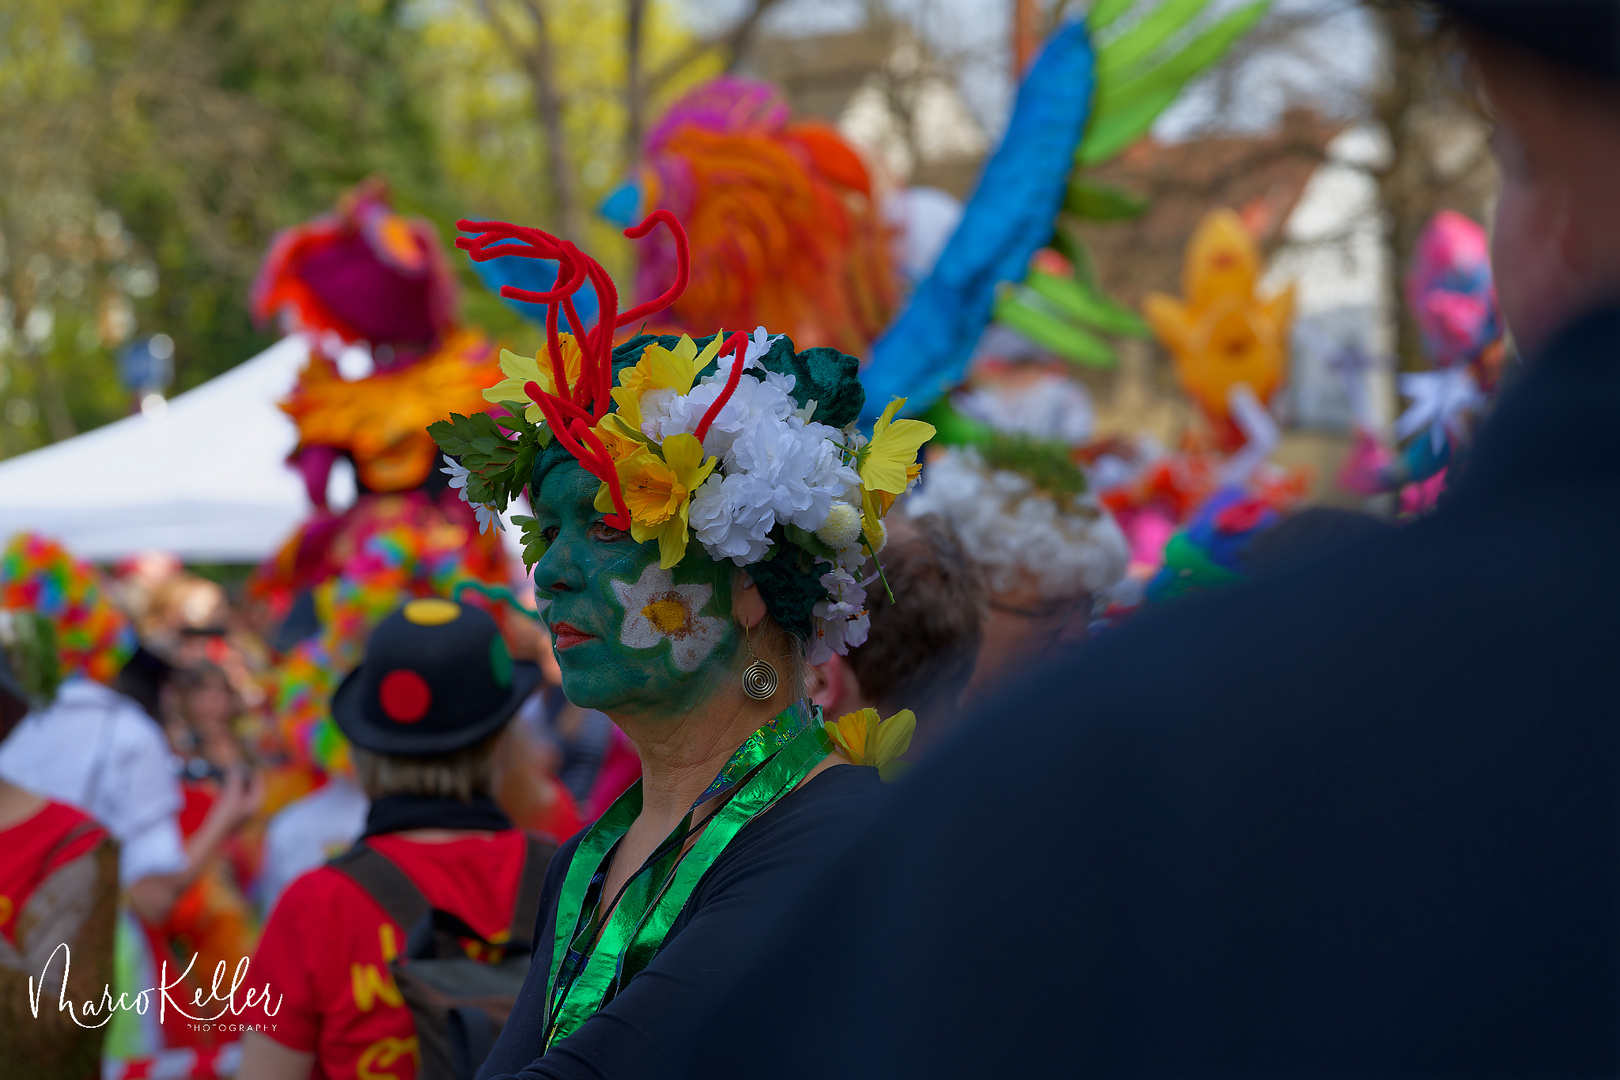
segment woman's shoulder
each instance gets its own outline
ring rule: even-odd
[[[841,845],[870,818],[871,805],[884,788],[875,768],[840,764],[814,776],[756,817],[738,833],[721,858],[726,861],[749,859],[779,848],[806,856],[821,848]]]

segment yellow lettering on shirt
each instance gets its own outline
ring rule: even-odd
[[[14,903],[10,897],[5,895],[0,895],[0,927],[3,927],[10,922],[14,912]]]
[[[356,1080],[411,1080],[421,1064],[417,1037],[398,1038],[389,1036],[381,1039],[367,1047],[361,1054],[356,1063]],[[406,1063],[404,1059],[408,1059],[411,1068],[406,1074],[396,1070]]]
[[[401,1007],[404,1003],[402,997],[390,974],[371,964],[351,963],[351,982],[354,1001],[360,1012],[370,1012],[378,998],[393,1007]]]
[[[393,925],[389,923],[381,923],[379,927],[379,943],[384,963],[391,963],[399,954]]]

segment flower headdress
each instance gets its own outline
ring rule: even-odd
[[[918,476],[917,451],[935,430],[925,422],[895,419],[904,399],[891,403],[867,440],[853,426],[864,401],[856,359],[825,347],[797,353],[784,335],[734,333],[707,338],[638,336],[614,348],[613,332],[666,308],[683,291],[690,273],[686,237],[674,215],[659,209],[625,235],[639,239],[662,222],[673,235],[677,256],[677,282],[660,297],[616,316],[617,295],[606,271],[572,244],[535,229],[499,223],[458,223],[478,236],[457,241],[476,261],[519,254],[559,262],[558,285],[544,294],[505,286],[502,295],[547,305],[547,351],[534,359],[503,352],[500,366],[507,378],[484,393],[511,415],[456,416],[429,429],[453,461],[449,469],[464,498],[493,518],[528,485],[535,492],[549,468],[570,456],[600,481],[596,505],[611,526],[629,531],[637,542],[659,541],[661,569],[670,569],[685,557],[693,534],[709,557],[747,567],[775,621],[807,642],[811,663],[861,644],[866,635],[864,562],[884,546],[883,515]],[[591,331],[583,331],[570,296],[588,279],[597,294],[601,316]],[[525,562],[534,565],[546,545],[532,519],[523,519]],[[574,333],[558,332],[559,315]]]

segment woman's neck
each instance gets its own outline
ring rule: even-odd
[[[756,701],[739,692],[725,692],[711,697],[698,708],[674,718],[608,714],[634,744],[642,761],[642,818],[673,828],[684,816],[697,797],[709,786],[740,744],[790,703],[785,690],[769,701]]]

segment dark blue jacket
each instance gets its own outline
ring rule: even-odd
[[[966,1078],[1076,1076],[1609,1076],[1620,1070],[1620,310],[1609,309],[1576,324],[1508,390],[1442,510],[1420,522],[1247,585],[1154,612],[1072,653],[983,712],[892,792],[866,837],[805,906],[798,933],[770,952],[707,1028],[689,1074],[706,1077]]]

